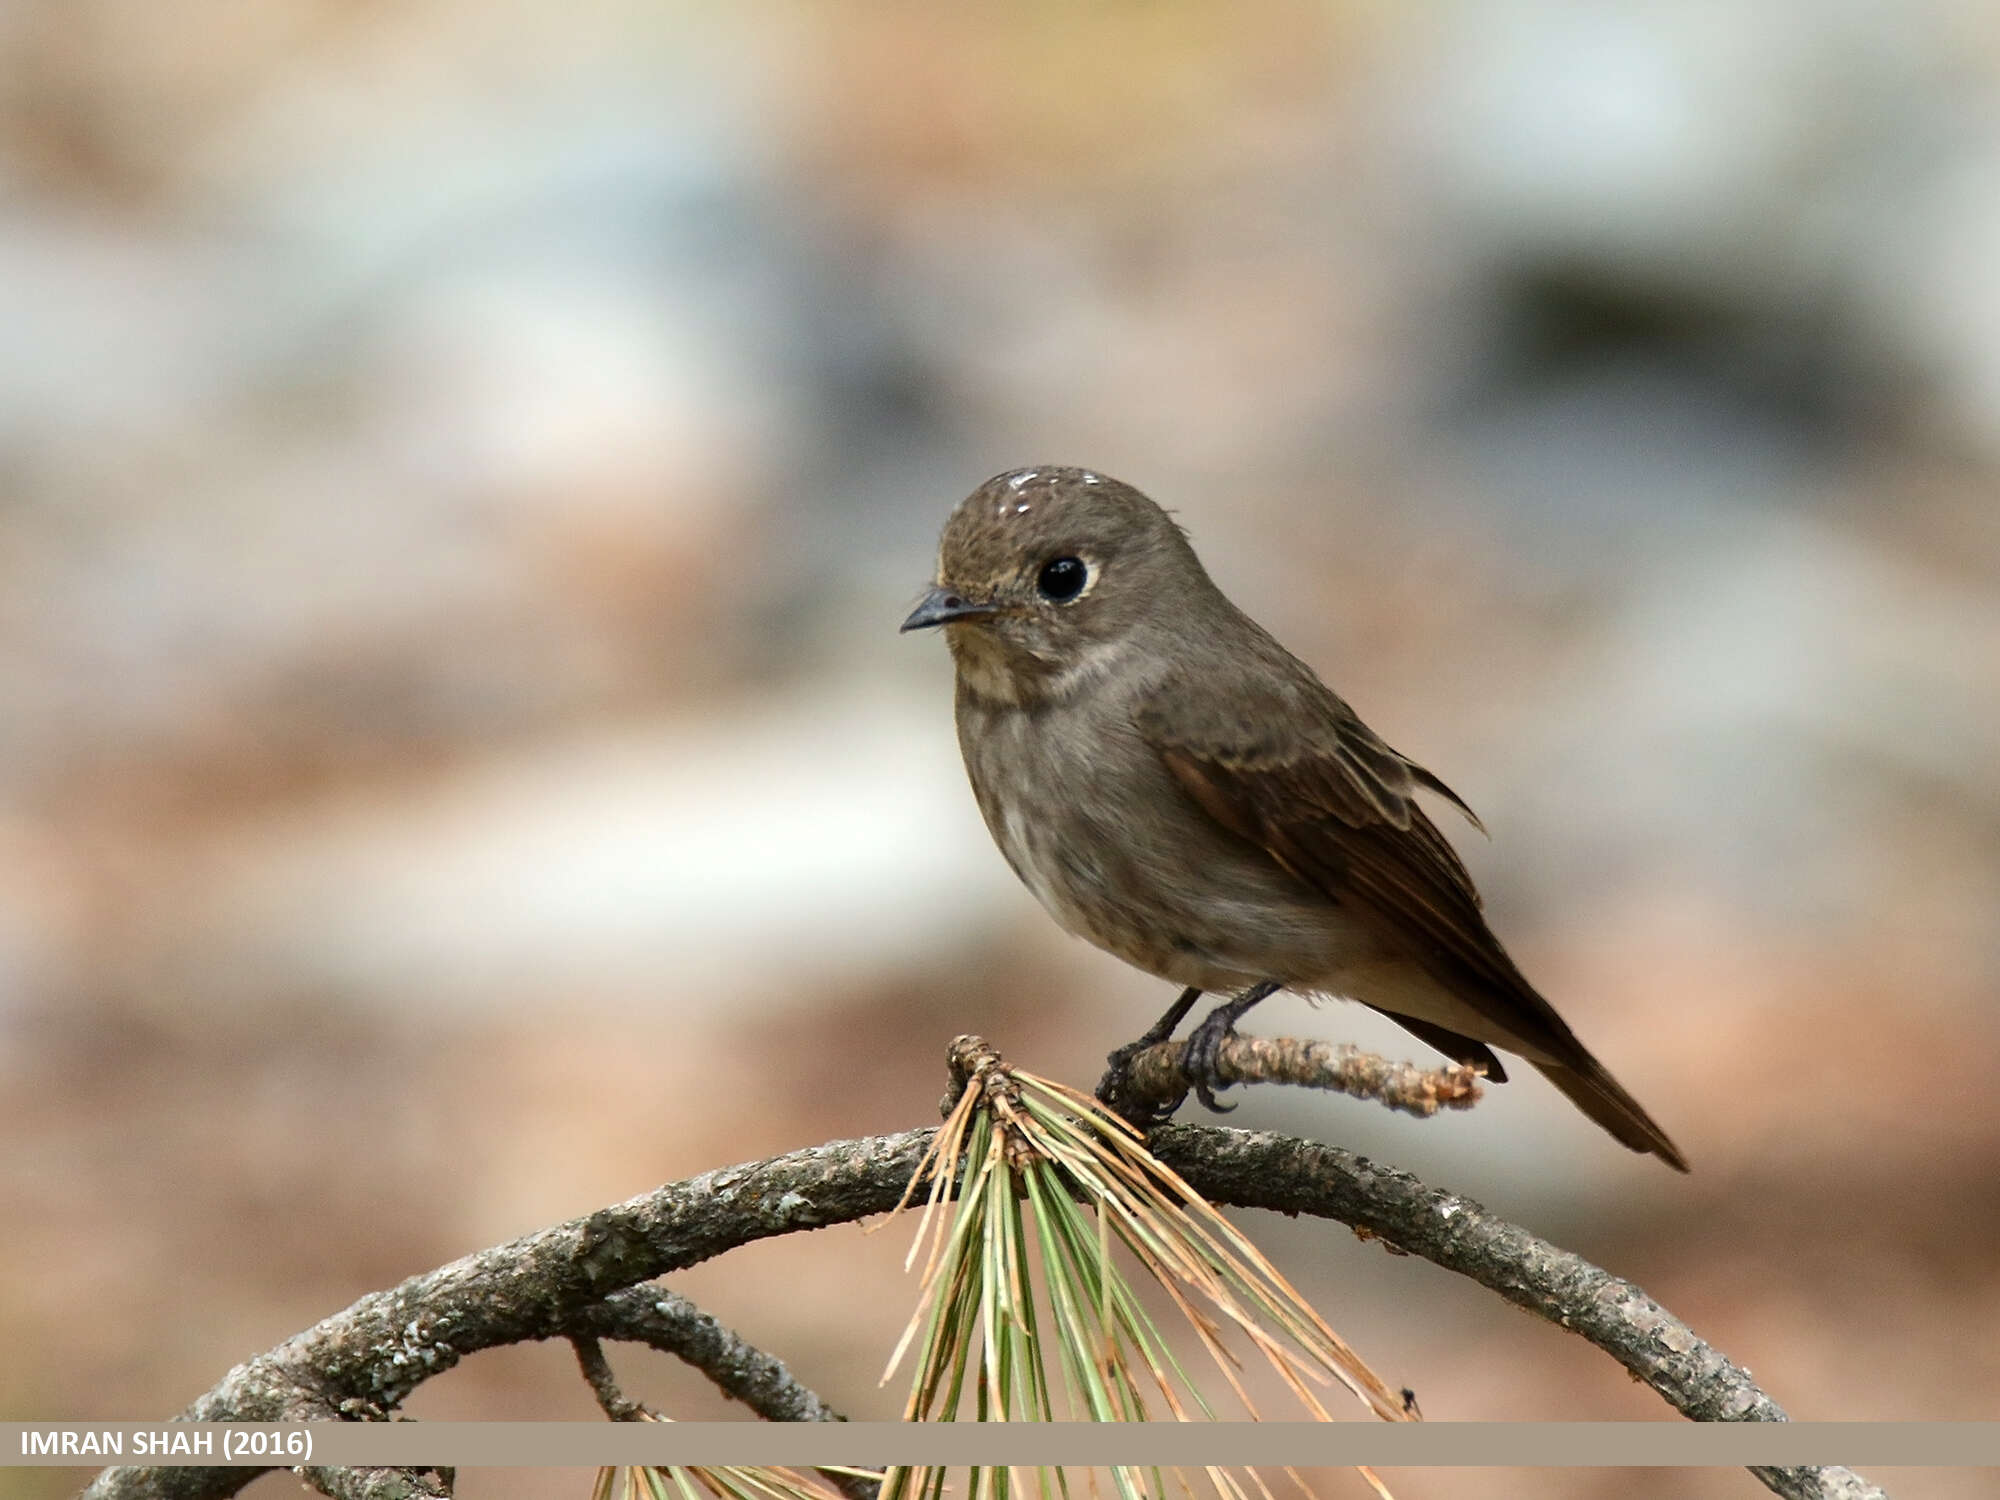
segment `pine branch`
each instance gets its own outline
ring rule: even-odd
[[[608,1336],[641,1328],[640,1305],[660,1292],[626,1290],[755,1240],[853,1221],[894,1208],[934,1132],[920,1130],[827,1145],[705,1174],[460,1260],[373,1295],[238,1367],[182,1414],[183,1421],[290,1421],[385,1414],[422,1383],[477,1351],[532,1339]],[[1151,1149],[1211,1202],[1334,1219],[1469,1278],[1600,1347],[1687,1417],[1703,1421],[1784,1421],[1785,1413],[1748,1375],[1637,1287],[1487,1212],[1474,1202],[1335,1148],[1282,1135],[1170,1124],[1150,1137]],[[85,1494],[95,1500],[142,1496],[197,1500],[233,1495],[256,1476],[255,1469],[121,1468],[103,1470]],[[1844,1468],[1755,1469],[1767,1487],[1790,1500],[1882,1500],[1882,1491]]]

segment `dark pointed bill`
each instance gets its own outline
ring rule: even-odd
[[[969,600],[957,591],[943,586],[936,586],[929,591],[900,627],[900,632],[936,627],[954,620],[993,614],[997,608],[994,603]]]

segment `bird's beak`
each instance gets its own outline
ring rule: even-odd
[[[936,627],[954,620],[991,615],[999,610],[996,603],[971,600],[956,590],[940,584],[931,589],[901,625],[900,632]]]

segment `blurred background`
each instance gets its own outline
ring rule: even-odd
[[[712,1166],[934,1119],[947,1040],[976,1030],[1022,1064],[1084,1085],[1172,994],[1056,930],[991,848],[958,767],[943,643],[897,636],[950,506],[992,471],[1038,461],[1095,465],[1174,508],[1222,586],[1482,813],[1492,840],[1452,827],[1521,963],[1694,1161],[1691,1179],[1619,1149],[1527,1071],[1472,1113],[1419,1122],[1340,1099],[1251,1096],[1231,1120],[1344,1143],[1470,1195],[1649,1288],[1807,1419],[1992,1418],[2000,1401],[2000,1113],[1988,1090],[2000,1023],[2000,16],[1976,2],[1459,0],[717,6],[643,0],[12,0],[0,9],[0,1123],[0,1408],[14,1418],[166,1416],[250,1354],[402,1276]],[[1349,1341],[1436,1419],[1671,1418],[1602,1354],[1440,1271],[1319,1224],[1250,1224]],[[754,1246],[674,1280],[854,1417],[894,1415],[903,1382],[875,1383],[913,1299],[902,1227]],[[588,1419],[595,1409],[563,1347],[480,1355],[418,1394],[420,1416]],[[1396,1474],[1404,1495],[1755,1496],[1747,1474]],[[1425,1052],[1357,1007],[1280,1000],[1254,1026]],[[698,1380],[628,1351],[627,1385],[685,1418],[731,1414]],[[466,1495],[582,1494],[578,1477],[467,1474]],[[77,1476],[9,1471],[8,1495],[60,1494]],[[1980,1494],[1971,1476],[1927,1475],[1910,1492]]]

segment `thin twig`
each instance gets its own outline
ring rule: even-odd
[[[780,1361],[749,1344],[683,1296],[654,1286],[639,1286],[616,1294],[586,1311],[584,1318],[594,1331],[569,1335],[585,1378],[606,1415],[613,1421],[669,1420],[660,1412],[622,1394],[599,1338],[644,1344],[680,1358],[709,1376],[721,1389],[772,1421],[846,1421],[795,1379]],[[876,1500],[880,1483],[857,1471],[817,1470],[852,1500]]]
[[[1280,1083],[1326,1090],[1377,1101],[1390,1109],[1427,1117],[1442,1109],[1468,1109],[1482,1097],[1480,1070],[1463,1064],[1432,1068],[1391,1061],[1351,1045],[1314,1040],[1233,1035],[1224,1040],[1218,1052],[1217,1071],[1222,1082]],[[1185,1097],[1191,1084],[1183,1069],[1187,1040],[1162,1041],[1133,1056],[1124,1079],[1122,1095],[1139,1104],[1171,1104]]]
[[[665,1420],[662,1414],[623,1394],[597,1337],[590,1334],[572,1333],[569,1337],[583,1375],[606,1416],[614,1422],[656,1421]]]
[[[643,1344],[681,1359],[707,1376],[720,1389],[767,1420],[794,1422],[845,1421],[844,1417],[797,1379],[779,1359],[755,1347],[681,1295],[657,1286],[644,1284],[613,1295],[581,1312],[578,1325],[596,1337]]]

